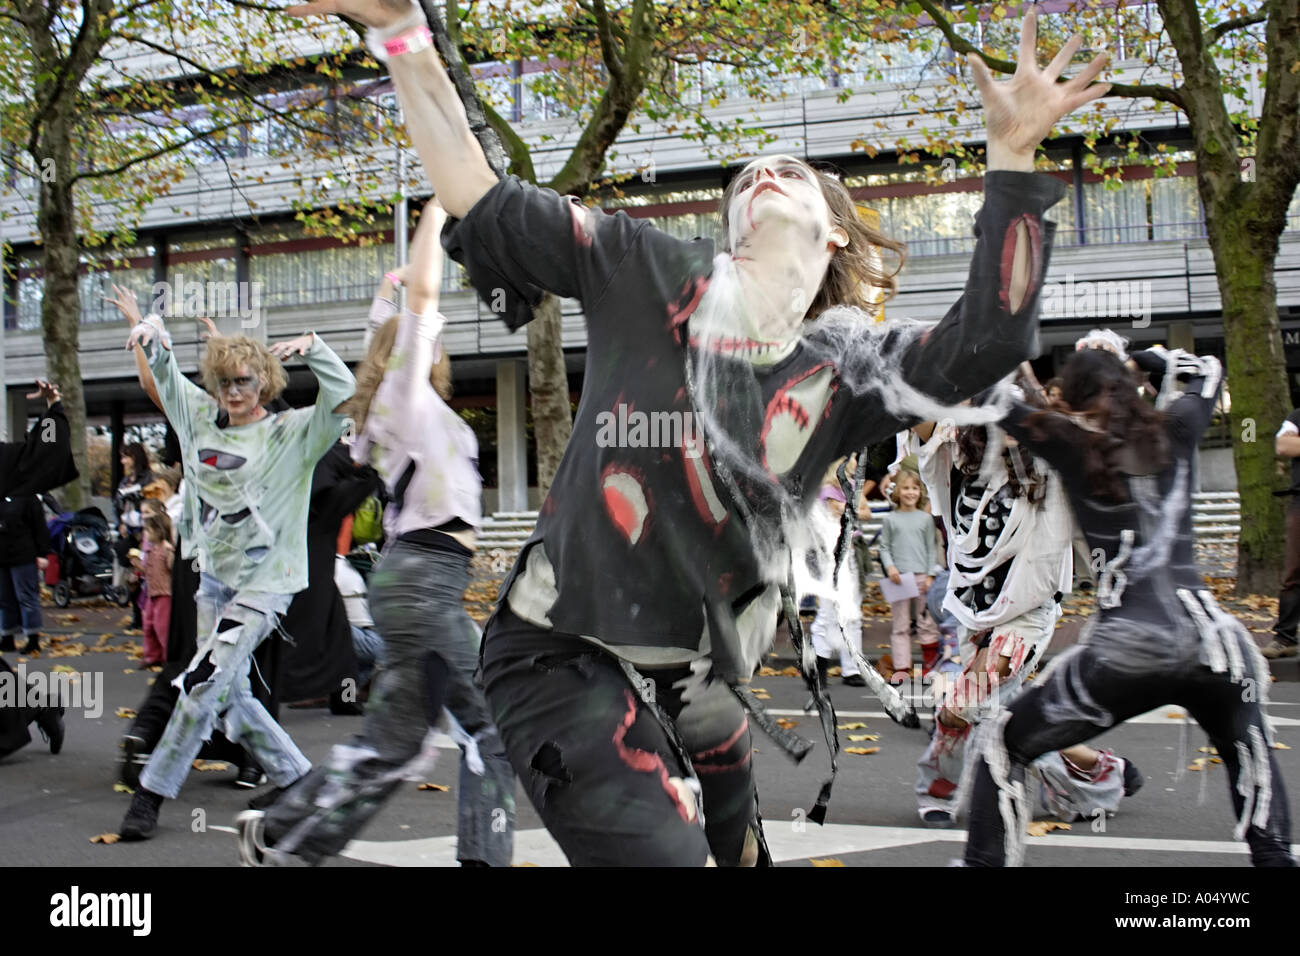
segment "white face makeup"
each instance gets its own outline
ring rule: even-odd
[[[246,365],[242,365],[231,374],[222,376],[218,382],[218,401],[230,416],[232,423],[239,423],[254,413],[258,407],[260,380]]]
[[[802,245],[809,251],[823,252],[831,230],[831,214],[813,171],[795,157],[782,155],[753,161],[742,170],[726,211],[733,252],[738,258],[745,258],[745,251],[753,242],[757,232],[771,226],[783,226],[791,252],[798,252],[797,246]]]

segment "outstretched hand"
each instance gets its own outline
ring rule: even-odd
[[[272,344],[269,348],[270,353],[282,361],[287,361],[293,356],[303,356],[311,347],[314,340],[314,334],[308,334],[284,341]]]
[[[153,321],[138,321],[132,328],[125,347],[129,351],[139,345],[144,345],[161,336],[161,319],[156,326]],[[171,349],[167,338],[163,335],[162,342],[164,348]]]
[[[38,379],[36,383],[37,391],[27,394],[26,398],[30,399],[37,398],[43,398],[46,402],[48,407],[59,401],[61,397],[58,386],[46,380]]]
[[[296,17],[337,14],[357,21],[369,27],[382,28],[391,26],[410,16],[415,5],[414,0],[313,0],[313,2],[288,7],[283,11],[288,15]]]
[[[114,305],[128,322],[129,326],[133,327],[142,321],[143,317],[139,309],[135,293],[129,289],[114,283],[111,287],[114,292],[114,296],[102,296],[103,300]]]
[[[1008,81],[997,82],[978,54],[970,53],[967,58],[984,106],[990,169],[995,167],[995,154],[1015,159],[1032,158],[1034,151],[1059,119],[1081,106],[1106,94],[1110,89],[1111,83],[1091,84],[1108,62],[1108,53],[1099,54],[1074,77],[1063,83],[1056,82],[1083,41],[1080,35],[1071,36],[1046,68],[1039,69],[1036,58],[1036,14],[1031,11],[1022,21],[1021,38],[1016,71]]]

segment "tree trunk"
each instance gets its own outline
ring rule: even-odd
[[[540,494],[544,498],[549,490],[572,431],[572,416],[568,384],[561,338],[561,314],[560,299],[548,293],[533,313],[533,319],[528,325],[528,381],[538,463],[538,482]]]
[[[1283,465],[1274,455],[1272,435],[1291,408],[1276,300],[1274,265],[1278,250],[1278,236],[1271,225],[1264,224],[1250,202],[1233,201],[1235,189],[1221,189],[1225,200],[1214,208],[1207,204],[1207,225],[1223,307],[1227,380],[1231,396],[1231,437],[1242,517],[1237,560],[1237,595],[1275,593],[1281,579],[1285,554],[1284,503],[1271,492],[1288,484]]]
[[[70,427],[72,452],[80,478],[60,491],[60,504],[67,509],[81,508],[89,504],[90,478],[86,441],[86,418],[82,376],[79,361],[80,298],[78,285],[79,253],[72,183],[73,171],[70,142],[65,130],[52,122],[43,143],[45,156],[53,160],[54,177],[47,183],[42,176],[38,213],[39,228],[44,244],[44,288],[42,300],[42,323],[47,369],[50,380],[59,386]]]

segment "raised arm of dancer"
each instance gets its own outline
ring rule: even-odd
[[[418,51],[390,56],[388,65],[404,115],[406,127],[427,175],[443,206],[451,216],[463,217],[497,180],[469,126],[464,108],[433,46]],[[285,12],[298,17],[332,14],[345,15],[367,26],[374,35],[393,36],[426,23],[419,6],[412,0],[317,0],[287,8]]]
[[[302,336],[270,345],[269,350],[276,358],[286,361],[295,355],[301,356],[317,378],[319,389],[307,431],[306,452],[314,463],[343,435],[348,418],[337,410],[354,394],[356,383],[351,372],[339,357],[313,332],[307,332]]]
[[[156,397],[156,403],[178,433],[184,433],[197,417],[208,414],[216,408],[216,401],[181,372],[171,346],[171,338],[160,316],[151,314],[132,326],[126,345],[126,349],[137,349],[143,352],[155,387],[151,398]]]
[[[443,256],[439,235],[447,213],[432,200],[422,213],[411,248],[411,260],[407,284],[407,307],[401,318],[388,375],[394,376],[402,396],[411,396],[427,383],[436,357],[435,346],[445,320],[437,311]]]
[[[134,329],[143,319],[139,309],[135,294],[130,290],[114,283],[112,287],[115,295],[101,297],[106,301],[114,305],[127,321],[129,328]],[[137,370],[137,377],[140,385],[155,406],[163,411],[162,402],[148,362],[142,349],[135,349],[134,354]]]
[[[1016,73],[1006,82],[995,82],[981,59],[973,53],[968,59],[983,102],[988,135],[985,204],[976,221],[977,244],[964,294],[935,329],[903,357],[907,383],[944,402],[962,400],[1008,372],[1033,353],[1037,340],[1036,306],[1054,227],[1044,221],[1044,212],[1064,194],[1064,185],[1045,176],[1031,177],[1035,150],[1061,117],[1110,90],[1109,84],[1090,83],[1106,64],[1105,54],[1098,56],[1067,83],[1056,82],[1083,40],[1078,36],[1070,38],[1047,67],[1041,70],[1036,63],[1036,16],[1031,11],[1023,21]]]
[[[1222,366],[1213,356],[1195,356],[1180,350],[1170,351],[1157,347],[1152,349],[1130,353],[1130,360],[1151,377],[1153,383],[1163,394],[1168,384],[1163,380],[1171,373],[1184,384],[1183,393],[1165,407],[1170,438],[1175,447],[1188,448],[1195,446],[1209,425],[1223,384]]]

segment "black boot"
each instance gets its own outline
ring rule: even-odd
[[[64,707],[42,707],[35,721],[38,728],[48,742],[51,754],[56,755],[60,752],[63,743],[65,731],[63,719]]]
[[[159,810],[164,797],[140,787],[135,793],[130,806],[124,818],[119,834],[121,840],[127,842],[146,840],[152,836],[156,829]]]
[[[9,652],[11,653],[16,651],[15,635],[11,633],[0,635],[0,652]]]
[[[151,755],[146,749],[148,745],[144,738],[135,734],[128,734],[123,737],[121,744],[123,755],[120,776],[120,781],[133,791],[139,788],[139,780],[140,774],[147,763]]]
[[[40,648],[40,633],[32,633],[27,636],[27,641],[21,653],[26,654],[30,654],[38,652]]]

